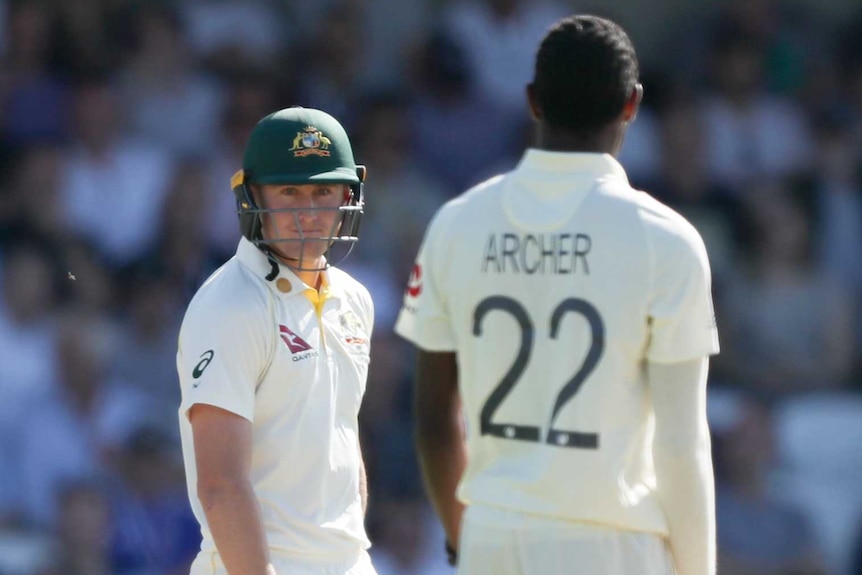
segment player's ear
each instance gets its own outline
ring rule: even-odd
[[[637,83],[633,88],[627,100],[623,110],[622,118],[623,122],[628,123],[632,122],[636,117],[643,95],[643,84]]]
[[[526,87],[526,95],[532,118],[537,121],[541,121],[543,117],[543,113],[537,101],[536,95],[536,91],[534,83],[529,83]]]
[[[260,185],[253,183],[249,183],[248,188],[254,202],[260,207],[265,207],[265,199],[263,195],[263,191]]]

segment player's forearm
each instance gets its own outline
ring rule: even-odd
[[[709,432],[706,417],[706,382],[709,360],[702,358],[676,364],[648,364],[648,379],[655,416],[655,430],[653,453],[657,484],[657,492],[668,524],[670,545],[678,575],[714,575],[716,568],[715,517],[715,496]]]
[[[659,495],[668,525],[670,546],[678,575],[714,575],[716,570],[715,522],[715,501],[711,462],[708,456],[693,454],[688,457],[665,453],[658,449],[654,454]]]
[[[357,439],[358,444],[357,448],[359,452],[360,467],[359,472],[359,493],[363,514],[367,513],[368,499],[367,473],[362,452],[361,445]]]
[[[456,490],[467,463],[467,452],[460,423],[460,413],[452,414],[441,423],[421,422],[417,425],[417,446],[426,492],[441,521],[450,544],[457,550],[460,534],[460,525],[464,506],[456,497]]]
[[[220,557],[230,575],[275,575],[275,571],[270,563],[268,549],[257,500],[250,484],[245,482],[214,487],[199,487],[198,494]]]

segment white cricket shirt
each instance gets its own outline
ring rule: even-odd
[[[631,189],[622,166],[610,155],[529,150],[513,172],[489,180],[443,206],[429,226],[411,277],[395,331],[427,351],[457,351],[460,389],[468,428],[469,465],[459,486],[459,498],[467,504],[479,503],[531,513],[667,535],[667,526],[655,492],[655,475],[651,452],[653,415],[645,379],[645,362],[679,362],[719,352],[710,289],[710,269],[700,234],[681,216],[643,192]]]
[[[236,255],[219,269],[201,287],[189,305],[181,328],[177,361],[182,393],[179,417],[188,491],[194,512],[203,529],[202,551],[216,551],[196,490],[197,477],[192,430],[187,416],[189,408],[198,403],[213,405],[244,417],[254,424],[251,481],[261,508],[268,544],[273,549],[332,558],[349,557],[370,546],[365,532],[359,490],[360,459],[357,417],[366,384],[374,306],[366,289],[344,272],[331,267],[325,274],[325,287],[319,292],[308,287],[284,265],[271,282],[264,279],[272,268],[264,255],[249,241],[241,239]]]

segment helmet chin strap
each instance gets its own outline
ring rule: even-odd
[[[271,266],[271,270],[265,277],[266,281],[271,281],[275,279],[278,275],[279,271],[279,266],[277,260],[267,251],[267,258]]]
[[[271,247],[266,245],[258,245],[262,252],[266,255],[267,259],[271,266],[271,271],[264,277],[268,281],[273,281],[278,275],[280,261],[289,267],[298,271],[324,271],[330,267],[328,260],[323,267],[315,268],[305,268],[301,267],[302,259],[290,258],[279,253]]]

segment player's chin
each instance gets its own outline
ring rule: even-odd
[[[278,257],[283,260],[298,260],[303,254],[303,250],[298,241],[284,240],[274,241],[269,243],[269,249]]]
[[[283,253],[290,260],[301,262],[301,267],[312,266],[318,262],[321,257],[325,254],[329,246],[329,242],[324,240],[305,240],[294,242],[286,242],[290,245],[284,246]]]

